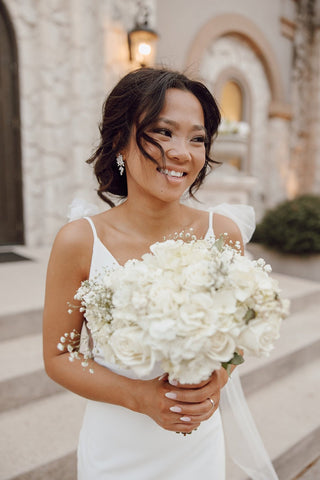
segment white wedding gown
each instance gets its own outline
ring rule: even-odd
[[[225,419],[222,425],[220,408],[192,434],[185,436],[163,429],[147,416],[132,411],[119,406],[88,400],[80,435],[78,449],[78,480],[194,480],[195,478],[213,480],[225,480],[225,453],[224,430],[227,430],[227,444],[231,443],[231,453],[237,463],[255,480],[276,480],[277,478],[247,409],[245,400],[241,398],[242,391],[236,377],[233,386],[229,380],[221,399],[225,413]],[[100,276],[106,267],[114,267],[119,264],[99,239],[92,220],[86,216],[92,227],[94,239],[90,274],[90,278]],[[245,242],[249,239],[254,228],[254,215],[251,207],[237,206],[241,210],[236,211],[225,204],[211,210],[228,216],[238,224]],[[113,365],[105,363],[99,353],[94,360],[119,374],[132,378],[136,378],[131,370],[120,370]],[[214,237],[211,211],[209,218],[207,237]],[[155,378],[163,373],[160,368],[154,370],[148,378]],[[82,332],[82,352],[87,341],[85,332]],[[238,452],[238,440],[243,444],[243,451]],[[232,439],[235,434],[239,436],[232,447]],[[248,431],[249,443],[243,431],[244,427]]]

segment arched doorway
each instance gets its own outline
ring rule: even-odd
[[[16,41],[13,27],[6,8],[2,1],[0,0],[0,245],[17,244],[24,244],[22,185],[21,156],[20,131],[19,96],[18,65],[18,59]]]

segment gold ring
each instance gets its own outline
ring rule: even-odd
[[[208,399],[211,403],[213,408],[214,408],[215,404],[214,400],[212,398],[208,397]]]

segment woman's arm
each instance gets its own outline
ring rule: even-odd
[[[82,314],[76,309],[72,314],[68,314],[68,302],[75,304],[74,296],[82,281],[88,278],[91,260],[92,244],[92,233],[89,225],[84,219],[71,223],[62,228],[55,239],[50,258],[47,273],[45,302],[43,318],[43,349],[45,369],[49,377],[66,388],[89,399],[121,405],[131,409],[135,409],[135,402],[132,394],[132,380],[115,374],[95,363],[94,368],[94,374],[90,374],[88,368],[83,368],[80,361],[69,362],[69,353],[59,351],[57,345],[64,333],[75,330],[80,333],[84,319]]]

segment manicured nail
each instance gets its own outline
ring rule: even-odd
[[[176,393],[172,392],[169,392],[165,393],[165,396],[170,399],[176,399],[177,397]]]
[[[178,381],[173,379],[174,380],[169,380],[169,383],[174,386],[177,386],[178,385]]]
[[[168,374],[165,373],[161,375],[158,379],[159,381],[163,380],[166,376]]]
[[[173,412],[179,413],[183,410],[178,406],[172,406],[174,407],[170,407],[170,410]]]
[[[180,418],[181,421],[190,422],[191,420],[189,417],[185,416],[184,416]]]

